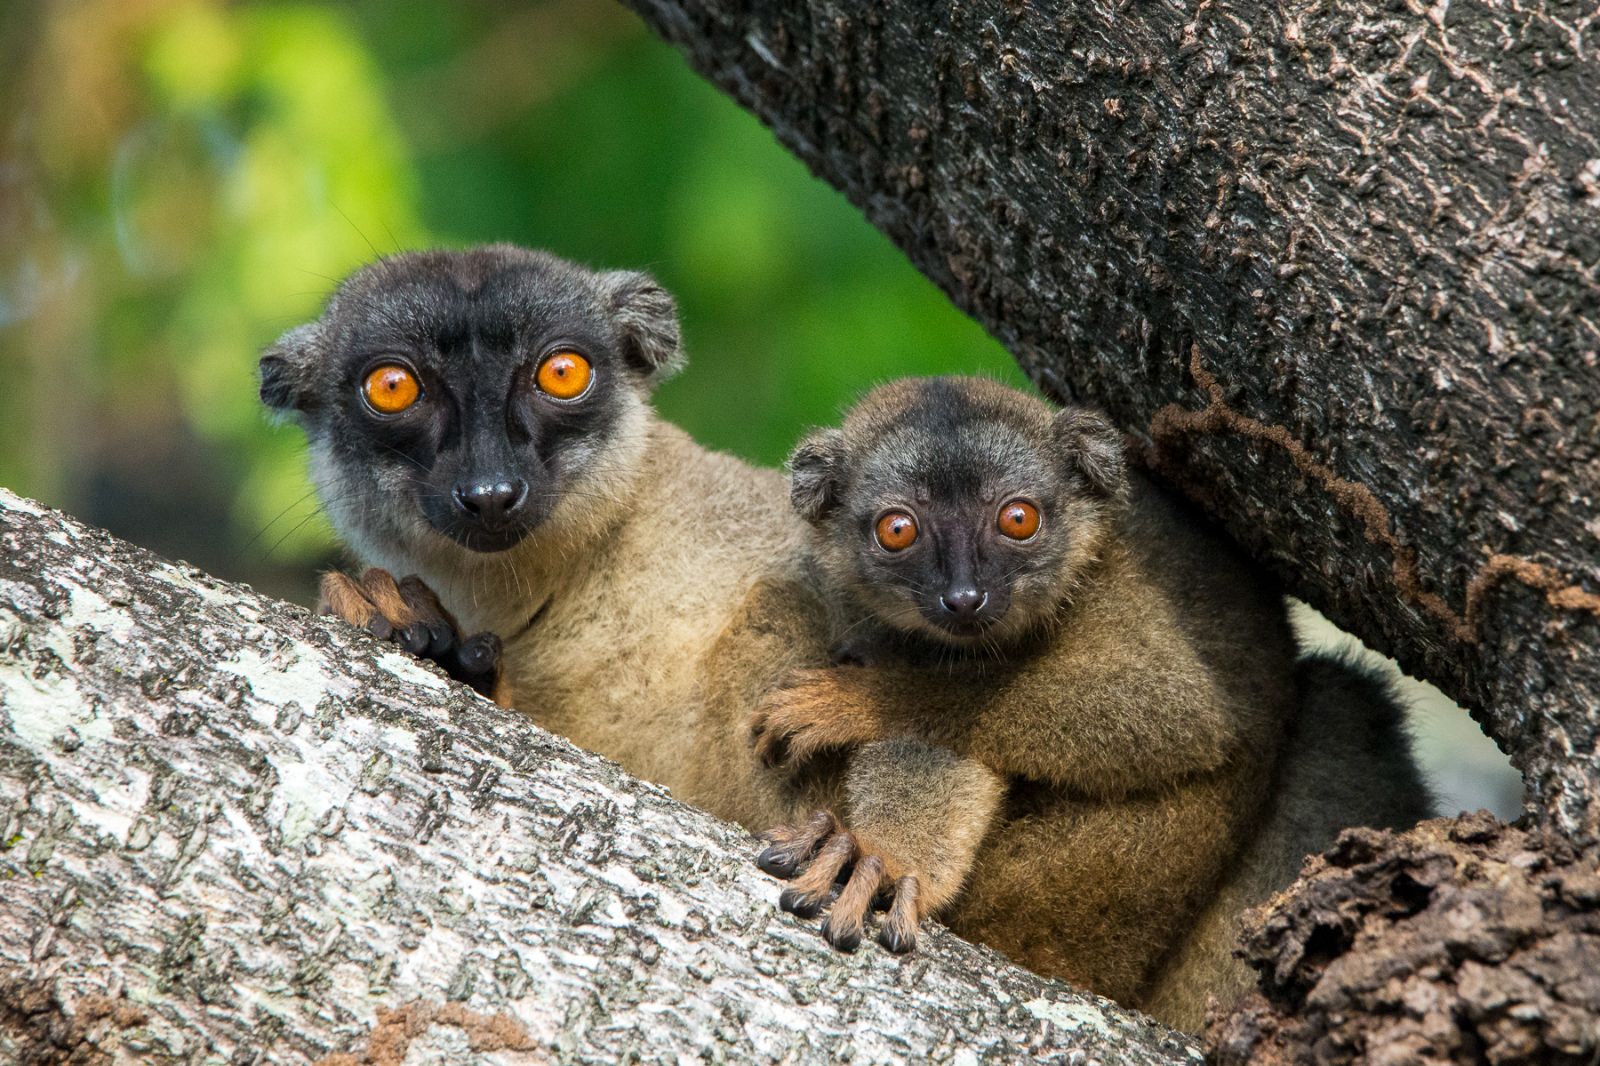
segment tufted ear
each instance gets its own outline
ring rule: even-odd
[[[644,376],[647,385],[655,386],[682,368],[686,362],[682,347],[675,299],[648,274],[634,271],[617,271],[601,275],[602,289],[619,326],[625,359]]]
[[[258,365],[260,383],[259,392],[262,402],[271,409],[284,413],[307,408],[310,395],[311,373],[322,354],[322,327],[315,322],[290,329],[263,352]]]
[[[790,502],[799,515],[815,523],[831,512],[837,504],[844,473],[846,450],[843,432],[837,429],[821,429],[808,434],[793,451],[787,463],[791,476]]]
[[[1091,494],[1106,499],[1122,497],[1127,488],[1127,481],[1122,434],[1100,413],[1083,408],[1066,408],[1056,414],[1053,423],[1054,437],[1067,463],[1069,473],[1080,481]]]

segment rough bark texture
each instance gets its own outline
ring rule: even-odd
[[[1405,834],[1353,829],[1307,871],[1293,893],[1255,914],[1245,939],[1248,960],[1263,976],[1263,987],[1229,1017],[1214,1020],[1209,1032],[1220,1066],[1346,1061],[1413,1066],[1528,1063],[1580,1066],[1600,1059],[1600,850],[1505,826],[1482,814],[1424,823]]]
[[[860,5],[840,1],[627,0],[700,70],[770,124],[781,141],[846,194],[935,281],[1006,344],[1047,394],[1102,404],[1143,443],[1154,469],[1208,505],[1237,538],[1333,620],[1469,706],[1527,778],[1533,810],[1570,835],[1600,833],[1600,146],[1600,22],[1591,0],[1286,0],[1170,0]]]
[[[0,491],[0,1062],[399,1062],[409,1052],[444,1062],[891,1061],[973,1062],[1025,1053],[1050,1062],[1184,1063],[1200,1058],[1190,1041],[1136,1015],[1011,966],[937,929],[904,961],[872,947],[845,957],[775,908],[777,884],[754,869],[749,837],[529,724],[360,632],[170,563]]]

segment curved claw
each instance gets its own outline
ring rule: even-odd
[[[801,918],[814,918],[820,913],[827,900],[826,894],[819,896],[793,888],[787,888],[780,893],[779,902],[780,908]]]
[[[833,888],[841,872],[857,855],[856,837],[847,830],[839,829],[823,845],[803,871],[780,896],[779,907],[803,917],[814,917],[830,899]]]

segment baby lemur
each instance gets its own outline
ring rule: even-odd
[[[1307,831],[1262,833],[1276,752],[1298,699],[1289,627],[1279,592],[1184,508],[1123,471],[1121,438],[1098,416],[1079,410],[1056,411],[1013,389],[975,378],[898,381],[868,394],[837,429],[815,432],[792,456],[792,502],[814,529],[813,552],[825,586],[841,608],[860,611],[836,653],[838,668],[800,671],[764,701],[753,720],[753,740],[766,762],[800,765],[819,752],[877,742],[848,774],[848,830],[827,813],[776,830],[762,865],[795,879],[782,902],[801,913],[815,913],[848,863],[854,863],[823,927],[828,938],[854,944],[875,897],[893,896],[879,939],[899,951],[911,945],[919,918],[939,910],[953,929],[1046,974],[1062,976],[1191,1028],[1200,1022],[1206,994],[1240,988],[1243,968],[1228,955],[1239,911],[1289,880],[1308,848],[1327,845],[1347,809],[1320,816],[1314,794],[1293,813]],[[1318,724],[1339,737],[1375,718],[1333,711],[1331,719],[1361,717],[1349,726]],[[1273,837],[1260,855],[1249,843]],[[1199,914],[1206,934],[1188,932]]]

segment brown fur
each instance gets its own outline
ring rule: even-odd
[[[1155,967],[1217,885],[1262,809],[1282,731],[1294,699],[1292,639],[1280,596],[1234,550],[1148,484],[1136,482],[1125,510],[1087,498],[1070,500],[1073,528],[1087,532],[1060,563],[1061,607],[1054,618],[1000,646],[1000,657],[974,655],[933,667],[881,657],[864,666],[801,670],[764,700],[752,721],[752,737],[766,762],[798,765],[819,752],[909,735],[956,753],[949,768],[975,765],[1010,783],[1004,803],[948,803],[925,774],[866,831],[854,801],[848,816],[849,829],[872,839],[892,876],[918,876],[921,913],[943,912],[952,928],[1046,974],[1063,976],[1123,1002],[1137,1002]],[[915,448],[917,381],[876,390],[846,418],[838,462],[889,438]],[[1053,435],[1056,419],[1043,404],[988,382],[971,385],[993,419],[1022,434]],[[880,594],[851,587],[853,545],[830,544],[820,524],[817,555],[838,599],[873,605]],[[947,869],[953,839],[970,840],[970,872]],[[880,779],[917,773],[915,759],[874,768]]]
[[[604,448],[586,459],[583,479],[524,540],[506,551],[477,555],[399,514],[387,525],[341,490],[362,483],[363,471],[344,469],[324,438],[313,439],[312,464],[336,522],[376,573],[326,583],[329,608],[364,625],[380,622],[416,643],[425,635],[409,627],[449,616],[451,633],[496,632],[504,641],[499,689],[539,723],[672,789],[679,797],[755,828],[790,822],[819,805],[841,811],[851,828],[820,819],[780,837],[796,863],[811,862],[795,900],[820,907],[840,874],[851,873],[831,936],[848,942],[876,897],[893,892],[883,937],[893,948],[909,947],[918,919],[942,906],[957,930],[993,942],[1025,962],[1133,1000],[1165,948],[1176,940],[1253,826],[1292,694],[1286,626],[1278,599],[1230,549],[1145,487],[1113,531],[1108,503],[1081,500],[1071,518],[1085,529],[1057,583],[1067,602],[1048,638],[1025,652],[948,671],[887,664],[810,674],[764,707],[766,720],[803,739],[807,708],[829,719],[800,767],[768,771],[747,750],[748,718],[779,676],[822,667],[847,614],[818,588],[806,527],[787,503],[783,477],[706,450],[654,416],[644,384],[616,394],[615,424]],[[1101,454],[1080,464],[1088,483],[1108,476]],[[1019,394],[979,385],[1001,411]],[[1044,405],[1027,400],[1039,426],[1059,424]],[[1067,417],[1062,427],[1089,434],[1097,420]],[[922,772],[930,779],[908,794],[902,786]],[[903,731],[921,736],[920,748],[894,738]]]
[[[1295,879],[1305,857],[1330,848],[1340,831],[1351,826],[1400,829],[1434,815],[1432,797],[1414,762],[1399,700],[1385,683],[1357,666],[1336,658],[1311,657],[1298,666],[1302,696],[1277,773],[1269,816],[1233,866],[1231,874],[1160,969],[1159,977],[1145,996],[1146,1010],[1185,1028],[1199,1029],[1211,998],[1223,1010],[1255,983],[1246,966],[1234,956],[1241,916],[1248,908],[1261,905]]]
[[[678,428],[642,415],[638,471],[618,477],[609,496],[593,505],[608,521],[572,513],[552,531],[539,530],[502,558],[451,553],[382,559],[448,603],[461,632],[488,630],[503,634],[501,691],[543,726],[616,760],[636,775],[668,785],[678,797],[756,829],[795,818],[803,794],[816,803],[838,795],[839,780],[822,770],[797,780],[763,772],[747,751],[745,717],[774,679],[792,667],[825,662],[829,627],[825,610],[806,581],[803,566],[804,529],[788,505],[782,476],[699,447]],[[395,584],[383,570],[368,570],[359,584],[339,573],[325,576],[324,606],[367,629],[385,623],[376,602]]]

